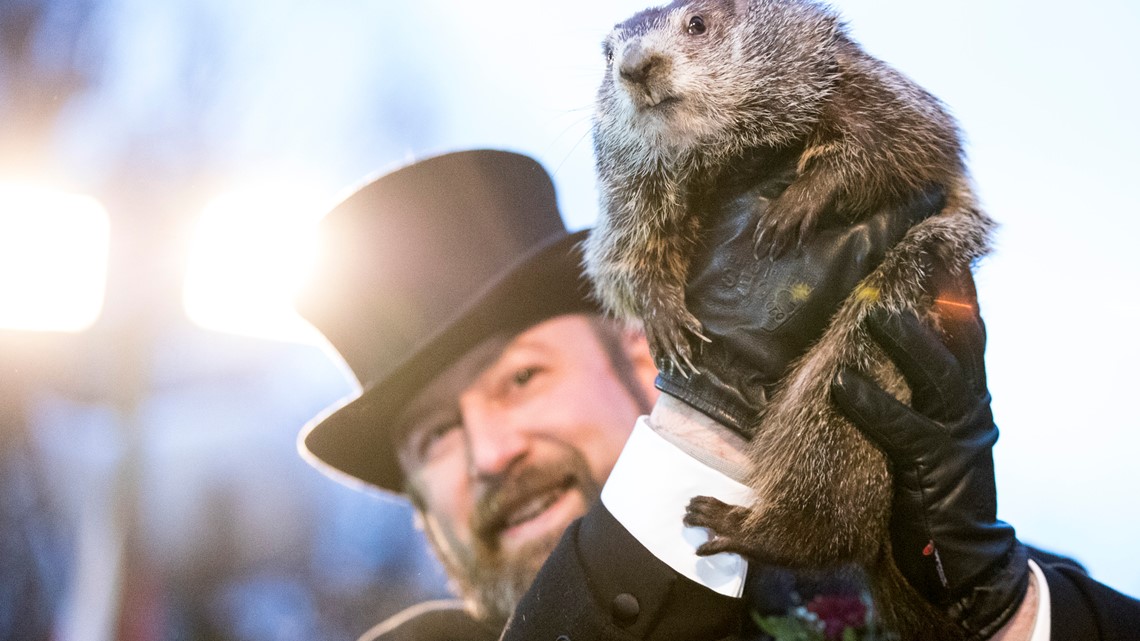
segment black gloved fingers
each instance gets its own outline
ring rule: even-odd
[[[911,311],[898,314],[876,309],[869,313],[866,324],[869,332],[899,369],[911,389],[912,394],[911,403],[915,410],[934,421],[945,422],[956,418],[974,404],[960,365],[954,355],[942,342],[934,330],[927,328]]]
[[[969,381],[974,392],[981,393],[986,390],[986,378],[984,364],[984,352],[986,341],[986,329],[978,305],[976,288],[972,275],[968,272],[955,275],[942,268],[935,268],[932,274],[930,286],[934,294],[933,308],[939,319],[943,343],[953,353]]]
[[[939,317],[943,335],[941,340],[953,354],[961,368],[970,388],[976,393],[981,393],[987,389],[984,361],[984,349],[986,341],[986,330],[976,305],[943,298],[935,299],[934,308]]]
[[[883,390],[866,376],[850,368],[843,368],[831,383],[830,388],[832,399],[843,414],[873,443],[885,452],[894,465],[911,465],[922,453],[931,449],[929,438],[931,431],[940,429]]]

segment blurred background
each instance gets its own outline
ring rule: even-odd
[[[448,590],[401,500],[345,488],[308,467],[295,452],[296,433],[311,416],[355,389],[341,364],[288,309],[289,291],[305,268],[311,225],[350,188],[368,176],[425,155],[479,145],[534,154],[554,175],[568,227],[589,227],[596,212],[589,130],[592,97],[603,67],[599,43],[611,25],[647,5],[629,0],[553,4],[507,0],[474,3],[305,0],[0,0],[0,640],[351,640],[390,613]],[[1140,173],[1138,101],[1140,6],[1132,0],[1094,0],[1076,7],[1018,0],[915,3],[908,0],[846,0],[835,3],[865,46],[940,96],[961,121],[982,200],[1001,225],[995,254],[979,267],[978,283],[990,334],[987,366],[1002,438],[996,448],[1001,516],[1017,526],[1022,539],[1079,558],[1100,579],[1132,595],[1140,594],[1138,427],[1135,408],[1140,218],[1131,187]]]

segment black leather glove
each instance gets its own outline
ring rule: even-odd
[[[995,633],[1016,611],[1026,593],[1029,572],[1025,547],[1018,542],[1012,527],[996,519],[996,492],[991,448],[999,436],[992,418],[983,362],[985,329],[977,310],[972,280],[945,281],[937,306],[942,318],[942,340],[912,315],[871,314],[867,329],[899,368],[911,388],[913,409],[902,404],[855,371],[842,371],[832,386],[833,399],[850,420],[887,454],[893,472],[895,492],[890,529],[895,562],[909,582],[931,602],[942,607],[970,634],[983,639]]]
[[[754,247],[754,231],[769,205],[795,177],[795,153],[788,152],[784,158],[765,158],[762,176],[745,170],[714,187],[695,206],[706,226],[702,231],[703,249],[692,258],[686,292],[686,305],[701,322],[709,343],[695,341],[693,359],[698,371],[687,376],[662,363],[656,387],[747,437],[753,433],[759,410],[766,404],[767,396],[793,360],[803,354],[820,335],[836,309],[856,285],[880,263],[884,255],[912,225],[940,210],[944,199],[941,190],[933,189],[901,207],[883,209],[853,224],[842,220],[826,220],[806,244],[773,260],[757,257]]]

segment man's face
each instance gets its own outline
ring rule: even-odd
[[[603,325],[587,316],[573,315],[546,320],[515,336],[488,339],[451,365],[411,400],[396,422],[404,435],[398,456],[422,511],[426,531],[450,574],[483,617],[503,623],[568,524],[583,514],[598,495],[639,414],[647,413],[655,394],[652,383],[656,372],[642,338],[608,329],[608,334],[599,334]],[[613,352],[626,361],[615,369]],[[610,351],[603,342],[602,335],[612,338]]]

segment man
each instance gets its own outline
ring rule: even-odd
[[[712,494],[734,504],[750,500],[739,478],[744,438],[733,420],[756,403],[739,395],[740,381],[788,358],[782,351],[827,320],[827,312],[902,230],[897,213],[872,217],[866,226],[825,237],[795,258],[827,281],[805,303],[789,311],[798,321],[773,330],[747,330],[751,302],[732,301],[710,325],[717,340],[692,380],[662,375],[663,396],[654,389],[655,368],[642,338],[599,316],[580,274],[579,234],[566,234],[548,175],[529,158],[504,152],[474,151],[441,156],[410,165],[367,184],[329,214],[322,226],[326,251],[299,309],[323,332],[363,384],[363,393],[317,418],[303,434],[302,451],[330,472],[411,497],[429,537],[475,619],[443,608],[382,624],[383,638],[495,638],[507,623],[506,638],[718,639],[742,631],[744,564],[732,555],[703,559],[669,510],[695,494]],[[968,288],[957,287],[970,310],[944,347],[915,321],[876,318],[872,328],[915,388],[915,411],[891,402],[873,385],[850,372],[835,383],[836,402],[892,459],[898,488],[892,532],[898,565],[911,583],[973,635],[1021,638],[1051,630],[1043,612],[1082,635],[1140,626],[1136,603],[1067,569],[1030,567],[1010,528],[995,520],[989,449],[996,434],[989,416],[980,356],[983,340]],[[767,199],[727,199],[729,226],[750,229]],[[711,259],[692,276],[714,307],[724,282]],[[784,170],[747,186],[763,197],[787,182]],[[937,193],[912,205],[916,217],[934,210]],[[950,498],[935,505],[923,502],[933,492]],[[733,252],[714,242],[713,259]],[[928,539],[941,554],[922,556]]]
[[[427,534],[454,581],[480,617],[501,626],[568,524],[594,502],[637,417],[648,413],[657,394],[653,386],[656,371],[642,337],[602,318],[588,297],[575,246],[586,234],[566,234],[545,171],[530,159],[496,151],[445,155],[403,168],[363,188],[326,218],[322,232],[328,253],[300,308],[322,330],[369,390],[306,432],[302,449],[333,469],[387,490],[406,493],[418,509]],[[468,463],[458,427],[460,391],[485,368],[482,384],[466,396],[464,428],[481,432],[465,437],[474,448]],[[503,470],[524,454],[532,474],[500,491],[494,483]],[[552,491],[561,499],[557,508],[544,510],[542,517],[508,528],[533,501],[550,499]],[[540,402],[510,407],[511,390],[544,385]],[[456,375],[429,383],[449,362]],[[391,421],[391,430],[375,431],[377,420]],[[529,465],[534,457],[542,457],[543,465]]]

